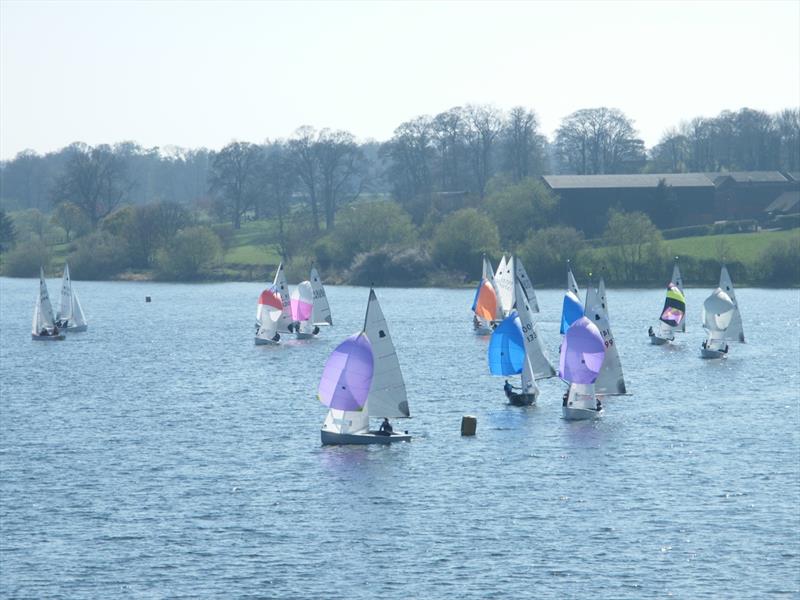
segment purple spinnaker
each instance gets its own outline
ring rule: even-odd
[[[363,407],[367,399],[373,375],[373,357],[371,345],[366,335],[362,332],[348,338],[336,347],[327,360],[324,369],[318,388],[318,398],[326,407],[346,411],[357,411]]]
[[[605,357],[605,344],[599,329],[587,317],[582,317],[572,323],[568,329],[563,340],[560,358],[560,374],[561,378],[571,383],[586,384],[594,383],[601,368]]]

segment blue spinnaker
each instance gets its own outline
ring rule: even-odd
[[[571,291],[567,291],[564,297],[562,309],[561,323],[560,330],[560,334],[564,335],[574,321],[582,317],[584,313],[584,309],[578,297]]]
[[[525,352],[520,320],[517,314],[514,310],[510,315],[499,324],[492,334],[488,350],[488,361],[491,374],[504,376],[517,374],[521,373],[525,358]]]

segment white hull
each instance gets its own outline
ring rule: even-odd
[[[668,343],[671,341],[670,339],[662,338],[657,335],[652,335],[651,334],[650,339],[652,345],[663,345]]]
[[[705,348],[701,348],[701,357],[707,359],[715,359],[724,358],[727,356],[727,352],[723,352],[722,350],[717,350]]]
[[[584,408],[574,408],[562,406],[562,415],[565,420],[591,420],[600,418],[605,411],[602,409],[598,411],[594,409]]]
[[[366,445],[381,444],[385,445],[396,442],[406,442],[411,440],[411,435],[404,433],[393,433],[389,435],[382,434],[377,431],[366,431],[355,433],[339,433],[323,430],[321,432],[321,441],[323,445]]]
[[[296,339],[300,340],[309,339],[316,337],[313,333],[302,332],[298,332],[294,335],[296,335]]]
[[[87,331],[88,327],[88,325],[79,325],[81,326],[77,326],[73,327],[69,326],[65,329],[69,333],[74,333],[83,332]]]
[[[255,340],[255,345],[278,345],[280,341],[271,340],[273,339],[267,339],[256,337]]]
[[[493,331],[492,328],[484,325],[481,326],[475,327],[474,326],[474,331],[475,335],[480,336],[486,336],[491,335],[492,331]]]
[[[61,341],[65,339],[65,335],[63,334],[52,335],[44,336],[35,334],[31,334],[32,340],[39,341]]]

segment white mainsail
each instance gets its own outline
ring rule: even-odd
[[[621,362],[606,310],[597,291],[590,284],[587,289],[584,315],[598,327],[606,347],[605,357],[600,371],[594,384],[596,393],[602,395],[623,395],[627,393]]]
[[[601,276],[598,283],[597,293],[602,307],[605,311],[610,321],[610,316],[607,299],[606,292],[606,288],[603,276]]]
[[[573,292],[576,297],[580,298],[580,292],[576,281],[570,266],[569,261],[567,261],[568,265],[567,278],[567,290]]]
[[[520,284],[529,304],[531,312],[536,313],[540,312],[538,303],[532,282],[527,273],[521,260],[517,257],[513,257],[513,270],[515,274],[516,281]]]
[[[72,286],[68,263],[65,264],[62,281],[60,304],[59,309],[56,315],[56,321],[68,329],[73,330],[85,330],[87,327],[87,322],[77,295]]]
[[[316,268],[312,266],[310,274],[310,281],[313,292],[313,304],[312,321],[314,325],[324,325],[322,324],[332,325],[332,316],[325,290],[318,272]]]
[[[44,329],[48,335],[52,334],[55,329],[55,323],[52,306],[50,300],[44,276],[43,268],[40,268],[40,283],[39,292],[34,311],[32,325],[32,334],[39,336]]]
[[[283,266],[281,261],[278,266],[273,283],[274,288],[281,297],[282,307],[282,313],[278,325],[278,331],[283,332],[290,332],[289,327],[293,322],[291,310],[291,305],[288,285]]]
[[[373,377],[367,401],[368,413],[370,417],[410,417],[406,390],[400,366],[387,324],[374,290],[370,290],[370,294],[366,313],[364,330],[372,346],[374,365]]]
[[[741,315],[736,298],[732,280],[726,266],[724,264],[721,269],[719,288],[725,292],[730,298],[734,306],[731,322],[725,331],[724,339],[730,341],[745,342],[745,338],[743,332]]]
[[[683,279],[679,268],[678,261],[678,257],[675,257],[675,261],[672,274],[671,282],[675,284],[683,295],[685,296]],[[682,333],[686,331],[686,320],[685,315],[682,321],[677,328],[673,330]]]
[[[532,374],[534,379],[542,379],[556,376],[556,371],[547,357],[542,342],[537,323],[533,322],[530,306],[520,283],[518,280],[515,287],[516,293],[516,308],[520,321],[526,357],[526,362],[523,366],[523,391],[525,387],[526,369],[530,369],[528,377]]]
[[[498,291],[500,304],[501,304],[504,316],[507,316],[513,308],[514,298],[514,278],[513,271],[514,257],[512,256],[507,259],[504,255],[501,264],[498,268],[498,272],[495,276],[495,281]]]

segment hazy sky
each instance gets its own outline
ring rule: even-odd
[[[562,118],[577,109],[601,106],[617,107],[633,119],[648,147],[657,142],[664,130],[694,116],[714,116],[724,109],[755,108],[771,112],[800,105],[800,1],[756,2],[509,2],[81,2],[0,1],[0,158],[8,159],[27,147],[45,153],[78,140],[91,144],[134,140],[145,146],[220,147],[234,139],[257,142],[290,135],[301,124],[349,130],[360,138],[388,139],[402,121],[469,103],[490,103],[503,110],[519,104],[536,110],[544,132],[551,136]]]

